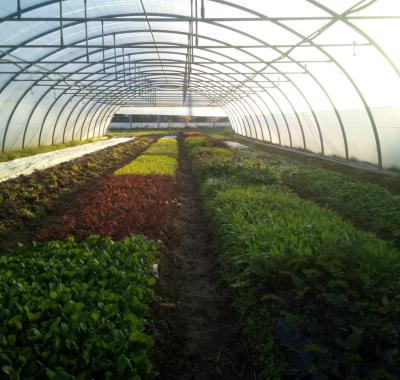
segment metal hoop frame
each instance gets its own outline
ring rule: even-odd
[[[291,53],[298,46],[306,44],[320,52],[326,59],[325,63],[335,65],[358,96],[368,117],[375,141],[378,167],[383,167],[382,151],[378,127],[366,97],[355,80],[341,63],[328,51],[327,47],[314,41],[317,36],[338,22],[342,22],[356,33],[380,54],[399,78],[400,70],[386,51],[353,21],[363,17],[354,15],[361,7],[371,5],[364,0],[340,14],[315,0],[303,0],[327,14],[319,17],[270,17],[244,6],[224,0],[207,0],[243,12],[247,17],[223,18],[198,16],[186,16],[177,14],[149,13],[143,8],[142,13],[113,14],[102,17],[88,18],[86,8],[84,18],[62,17],[62,3],[68,0],[48,0],[26,8],[19,8],[16,1],[16,12],[0,17],[0,23],[32,21],[59,22],[59,26],[37,34],[17,44],[0,45],[0,62],[10,64],[16,50],[31,47],[43,48],[44,55],[32,61],[24,60],[17,62],[20,69],[13,73],[0,72],[8,77],[0,88],[0,95],[12,91],[14,82],[30,82],[21,93],[8,115],[2,138],[2,151],[7,150],[7,134],[20,105],[29,102],[27,95],[37,86],[48,86],[32,105],[22,136],[22,149],[26,144],[27,134],[35,114],[46,107],[50,93],[62,89],[48,107],[42,118],[38,133],[38,145],[41,145],[44,128],[55,106],[59,107],[51,134],[54,144],[59,124],[62,129],[62,141],[65,142],[68,130],[73,140],[77,129],[81,140],[87,122],[86,138],[106,133],[110,119],[119,107],[138,98],[144,98],[151,105],[157,92],[162,93],[165,85],[170,83],[181,88],[186,97],[188,90],[197,96],[196,100],[206,99],[212,104],[217,104],[225,110],[235,131],[245,136],[279,145],[283,144],[282,128],[286,129],[290,147],[294,147],[292,133],[295,127],[300,129],[303,151],[308,149],[305,128],[294,100],[269,74],[278,75],[306,105],[321,145],[318,153],[325,155],[324,135],[320,120],[311,100],[288,72],[283,71],[275,64],[282,63],[278,60],[266,62],[257,54],[246,49],[258,47],[272,49],[289,63],[295,64],[301,74],[307,75],[310,84],[319,90],[330,105],[342,135],[345,159],[350,159],[348,139],[343,118],[329,91],[308,67],[306,62],[296,60]],[[299,38],[300,42],[292,45],[273,45],[234,26],[234,21],[267,21]],[[256,45],[232,45],[223,40],[194,32],[193,23],[205,23],[242,36],[252,41]],[[283,22],[288,20],[321,20],[327,22],[310,36],[306,36]],[[104,22],[112,22],[114,26],[127,21],[147,22],[149,29],[131,29],[104,33]],[[153,43],[150,47],[145,39],[128,45],[116,45],[116,38],[123,34],[151,33]],[[68,45],[64,44],[63,34],[70,28],[84,23],[86,31],[84,38]],[[60,17],[32,17],[25,14],[57,3],[60,8]],[[187,36],[188,44],[156,42],[153,33],[164,33]],[[188,31],[151,28],[151,22],[164,21],[174,23],[189,23]],[[25,80],[24,75],[37,65],[51,63],[54,68],[45,71],[34,80]],[[58,62],[52,58],[64,50],[79,48],[84,53],[67,60]],[[34,44],[40,37],[60,32],[60,43],[48,45]],[[224,53],[224,48],[233,49],[250,58],[251,62],[240,61],[232,55]],[[93,30],[88,37],[87,26],[89,22],[101,22],[101,33]],[[83,65],[75,72],[61,72],[71,64]],[[159,59],[135,59],[142,54],[157,55]],[[195,37],[213,44],[209,46],[194,44]],[[133,81],[132,64],[136,64],[142,69],[139,75],[135,72]],[[164,59],[163,47],[168,55],[178,55],[176,60]],[[104,45],[104,39],[113,36],[114,46]],[[295,119],[291,122],[282,107],[288,108]],[[255,70],[251,63],[265,64],[262,70]],[[94,63],[91,58],[100,53],[104,58]],[[233,68],[231,64],[239,65],[249,73]],[[385,16],[369,16],[369,18],[385,19]],[[94,43],[97,39],[102,39],[102,46]],[[273,141],[273,126],[278,140]],[[206,57],[209,53],[219,58],[213,59]],[[126,57],[130,58],[129,65],[126,71]],[[96,71],[84,71],[95,69],[97,65],[103,68]],[[273,73],[266,73],[266,68],[272,69]],[[55,50],[46,52],[50,45]],[[270,108],[272,103],[279,113]],[[71,80],[78,74],[83,77]],[[117,49],[122,49],[122,54],[117,54]],[[239,74],[246,79],[236,79]],[[51,79],[57,74],[60,79]],[[397,16],[386,16],[392,19]]]

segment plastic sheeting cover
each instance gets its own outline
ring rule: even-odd
[[[103,135],[106,131],[113,114],[122,106],[172,107],[177,106],[217,106],[223,109],[237,133],[274,144],[320,154],[362,161],[384,167],[400,167],[400,50],[397,38],[400,33],[400,2],[396,0],[203,0],[21,0],[11,0],[0,3],[0,141],[2,150],[7,150]]]
[[[37,170],[43,170],[61,163],[69,161],[100,150],[126,142],[135,138],[112,138],[110,139],[86,144],[74,147],[71,147],[36,155],[16,159],[6,162],[0,163],[0,182],[23,175],[28,175]]]

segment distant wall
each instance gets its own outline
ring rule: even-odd
[[[175,122],[167,123],[127,123],[129,122],[124,123],[120,123],[112,122],[109,127],[109,129],[157,129],[174,128],[197,127],[231,127],[230,123],[223,123],[219,122],[213,123],[179,123]]]
[[[117,114],[128,115],[130,114],[135,115],[171,115],[190,116],[197,117],[195,116],[210,117],[226,117],[226,112],[222,108],[218,107],[148,107],[144,107],[137,106],[133,107],[121,107],[117,112]]]

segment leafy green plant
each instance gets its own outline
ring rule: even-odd
[[[156,253],[155,244],[146,238],[139,236],[131,236],[115,242],[108,238],[92,237],[78,243],[71,238],[65,241],[54,241],[26,246],[22,245],[13,249],[0,259],[0,368],[1,378],[18,379],[89,379],[94,378],[117,379],[145,379],[153,377],[153,369],[147,354],[153,343],[152,338],[145,333],[145,318],[152,295],[151,287],[156,281],[152,269]]]
[[[265,164],[280,176],[285,183],[301,196],[333,209],[345,218],[353,222],[356,226],[375,233],[383,239],[393,241],[398,249],[400,245],[400,196],[376,184],[368,182],[331,170],[305,165],[297,161],[264,152],[249,151],[240,153],[241,157]]]
[[[359,230],[343,220],[334,212],[302,199],[281,183],[281,177],[285,178],[294,167],[278,159],[264,160],[250,155],[222,162],[217,159],[205,159],[195,152],[203,148],[193,147],[190,152],[206,204],[206,209],[214,229],[225,279],[231,286],[236,296],[236,306],[243,318],[246,330],[259,351],[260,376],[265,379],[304,378],[337,379],[394,379],[400,377],[400,336],[398,326],[400,283],[398,279],[400,270],[400,256],[390,243],[385,242],[368,233]],[[268,172],[272,172],[271,176],[262,177]],[[259,185],[268,181],[269,185]]]
[[[171,139],[163,138],[155,143],[135,160],[114,172],[117,175],[136,174],[145,175],[156,174],[160,175],[175,176],[178,165],[177,158],[177,144],[176,139]]]
[[[195,172],[198,177],[215,177],[224,178],[227,180],[234,180],[239,183],[244,184],[254,183],[255,184],[268,184],[277,183],[281,181],[280,175],[266,165],[251,161],[238,159],[233,161],[231,160],[223,160],[212,160],[200,163],[202,164],[195,167]]]
[[[281,345],[294,347],[302,364],[296,368],[297,374],[303,376],[311,371],[315,375],[324,374],[330,378],[342,378],[346,376],[359,376],[366,379],[379,369],[391,369],[393,374],[400,373],[399,360],[400,337],[396,329],[398,314],[400,307],[398,274],[400,270],[400,254],[385,243],[366,233],[357,230],[334,214],[296,196],[285,188],[270,186],[254,186],[243,189],[233,189],[218,194],[207,202],[207,206],[220,242],[221,256],[228,282],[236,289],[238,297],[237,306],[244,315],[256,315],[268,311],[268,318],[276,328],[276,339]],[[358,343],[351,343],[357,331]]]
[[[188,136],[188,137],[183,134],[185,138],[185,146],[187,151],[190,152],[193,148],[198,147],[220,148],[228,148],[228,147],[223,140],[215,138],[210,135],[200,136]]]
[[[235,151],[235,165],[219,160],[212,156],[214,149],[199,147],[187,140],[186,147],[191,157],[197,162],[201,161],[201,165],[194,165],[197,172],[204,171],[206,175],[234,175],[234,166],[236,165],[236,176],[246,182],[262,183],[283,182],[301,196],[333,209],[345,218],[353,222],[356,226],[375,233],[383,239],[393,241],[398,249],[400,245],[400,196],[391,192],[380,186],[353,178],[347,175],[313,166],[308,166],[287,158],[263,152],[249,150],[243,151]],[[209,155],[208,163],[205,163],[207,154]],[[201,154],[204,148],[205,153]]]
[[[192,149],[196,147],[202,147],[206,146],[206,142],[205,137],[201,136],[197,136],[193,137],[185,138],[185,150],[186,148],[187,152],[191,152]]]
[[[133,174],[155,174],[171,176],[175,176],[177,168],[177,160],[171,157],[164,155],[143,155],[138,158],[122,168],[117,170],[115,173],[116,175]]]
[[[358,225],[366,229],[374,232],[383,238],[394,241],[397,247],[400,247],[400,197],[379,186],[352,179],[342,174],[328,171],[323,169],[301,167],[296,170],[292,170],[287,177],[286,181],[294,190],[300,194],[310,198],[335,210],[345,217],[353,221]]]
[[[241,153],[228,148],[215,147],[194,145],[185,141],[185,145],[188,152],[189,156],[193,161],[194,172],[197,177],[206,179],[212,177],[214,180],[218,178],[222,180],[221,185],[225,181],[232,183],[233,180],[239,184],[258,183],[270,184],[281,182],[281,174],[277,171],[272,169],[266,164],[254,159],[243,157]]]
[[[171,138],[162,138],[159,140],[154,144],[149,147],[142,155],[165,155],[176,158],[178,157],[178,149],[176,140]]]
[[[23,176],[0,183],[0,239],[0,245],[7,245],[10,238],[10,231],[14,234],[23,229],[27,223],[31,224],[29,230],[33,230],[32,221],[37,220],[46,215],[56,211],[54,206],[57,201],[79,189],[89,181],[121,166],[128,161],[132,159],[150,145],[155,140],[144,137],[125,143],[116,145],[71,161],[60,164],[45,170],[35,172],[28,176]]]
[[[197,158],[195,159],[202,161],[202,162],[206,161],[223,160],[232,160],[234,155],[232,150],[230,149],[218,147],[199,146],[191,147],[189,146],[191,150],[190,155]]]

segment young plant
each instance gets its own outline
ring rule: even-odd
[[[221,159],[216,148],[199,147],[189,142],[186,144],[205,199],[206,209],[214,229],[226,280],[236,294],[236,306],[243,318],[245,329],[259,352],[260,377],[267,379],[303,378],[395,379],[400,375],[400,335],[398,331],[398,314],[400,307],[398,274],[400,270],[400,256],[390,243],[385,242],[368,233],[356,229],[333,212],[300,198],[282,184],[296,167],[277,158],[255,156],[247,153],[235,153],[232,159]],[[311,189],[314,182],[306,181]],[[343,190],[347,187],[340,183],[339,188]],[[327,195],[331,191],[324,186]]]
[[[156,248],[154,243],[144,237],[132,236],[116,242],[108,238],[91,237],[77,244],[72,238],[65,241],[56,241],[17,247],[0,259],[0,377],[6,379],[127,379],[150,379],[153,375],[153,367],[147,355],[154,342],[145,330],[148,305],[154,296],[150,287],[156,283],[152,268],[155,261]]]
[[[116,175],[125,175],[129,174],[144,175],[148,175],[152,174],[169,176],[174,177],[176,173],[178,165],[177,156],[178,156],[178,152],[176,139],[162,138],[154,144],[135,160],[115,172]]]

